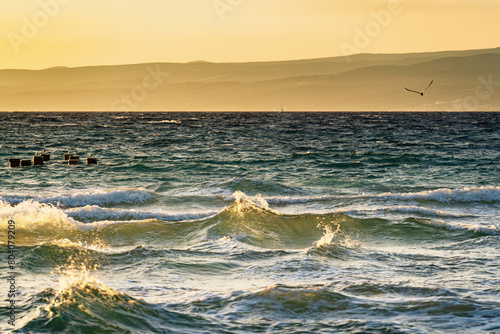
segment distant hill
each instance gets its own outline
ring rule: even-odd
[[[11,111],[277,111],[282,107],[288,111],[485,111],[493,110],[500,111],[500,48],[480,50],[401,54],[361,54],[352,56],[277,62],[227,63],[213,63],[201,61],[186,63],[160,63],[69,68],[65,67],[56,67],[43,70],[0,70],[0,110]],[[404,86],[417,90],[425,88],[432,78],[434,85],[422,96],[405,91]]]

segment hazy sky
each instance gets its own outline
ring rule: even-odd
[[[229,61],[280,60],[324,57],[363,52],[378,53],[393,53],[486,48],[499,47],[500,14],[500,0],[238,0],[0,0],[0,68],[42,68],[54,66],[71,66],[152,62],[185,62],[194,60]]]

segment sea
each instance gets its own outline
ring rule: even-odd
[[[500,333],[500,113],[359,112],[313,113],[272,112],[248,113],[80,113],[0,112],[0,333],[426,333]],[[51,157],[41,166],[9,168],[9,158],[31,159],[43,151]],[[80,155],[80,164],[69,166],[62,156],[66,153]],[[86,165],[89,154],[98,159],[97,165]]]

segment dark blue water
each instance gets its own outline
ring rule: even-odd
[[[17,333],[475,333],[500,333],[500,113],[0,113],[0,170],[1,276],[0,331]],[[16,324],[8,324],[9,309],[8,220],[16,225]],[[51,161],[39,167],[8,168],[8,158],[30,158],[42,149],[51,154]],[[70,167],[62,158],[67,151],[79,153],[83,163]],[[90,154],[98,158],[98,165],[86,165],[83,160]]]

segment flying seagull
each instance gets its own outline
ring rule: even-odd
[[[405,87],[406,90],[414,93],[421,94],[419,95],[423,96],[425,91],[432,85],[433,81],[433,79],[428,86],[421,92],[416,91],[412,90],[409,89]]]

